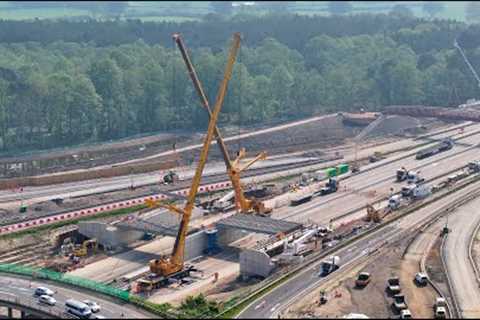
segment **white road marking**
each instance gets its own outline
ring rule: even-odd
[[[273,307],[272,307],[270,311],[273,312],[279,305],[280,307],[280,303],[278,303]]]

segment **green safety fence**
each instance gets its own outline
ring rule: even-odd
[[[90,290],[119,299],[123,301],[128,302],[164,318],[177,318],[165,305],[152,303],[137,295],[131,294],[127,291],[87,279],[69,275],[44,268],[37,268],[25,266],[17,264],[4,264],[0,263],[0,273],[5,273],[21,275],[39,279],[49,280],[74,286]]]
[[[128,291],[123,290],[116,288],[91,280],[64,274],[59,272],[43,268],[37,268],[19,265],[17,264],[0,264],[0,272],[23,275],[39,279],[51,280],[91,290],[120,299],[124,301],[130,302],[130,295]]]

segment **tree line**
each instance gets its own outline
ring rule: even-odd
[[[221,81],[231,34],[240,29],[244,38],[221,115],[220,125],[243,125],[304,117],[313,114],[365,108],[379,110],[382,106],[396,104],[457,105],[478,95],[478,85],[453,45],[454,38],[461,44],[474,67],[480,65],[476,25],[468,26],[454,21],[417,19],[383,15],[371,15],[319,17],[305,17],[294,15],[262,17],[235,17],[231,25],[224,21],[216,26],[212,21],[177,24],[166,23],[154,24],[119,21],[81,23],[44,21],[22,22],[0,21],[0,150],[9,153],[117,139],[134,135],[177,129],[190,130],[204,129],[209,119],[200,105],[181,58],[170,37],[174,31],[182,32],[199,77],[212,105]]]

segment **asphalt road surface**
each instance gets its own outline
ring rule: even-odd
[[[451,202],[467,194],[478,187],[478,182],[468,186],[462,190],[444,197],[404,217],[334,253],[336,255],[340,257],[340,269],[346,266],[353,261],[367,254],[371,250],[381,247],[386,241],[391,242],[403,237],[424,221],[432,219],[433,215],[447,207]],[[275,317],[282,308],[296,301],[299,301],[305,295],[301,292],[306,288],[312,290],[318,287],[328,279],[333,276],[335,276],[335,272],[324,278],[318,276],[321,260],[303,270],[288,280],[265,295],[256,300],[239,314],[237,318],[270,318]]]
[[[469,255],[468,250],[470,241],[478,224],[480,223],[480,212],[478,209],[480,205],[480,199],[477,199],[459,208],[449,217],[448,226],[451,229],[446,240],[444,248],[446,266],[451,282],[460,310],[462,318],[480,318],[480,289],[477,282],[473,268],[469,259]]]
[[[53,296],[57,301],[55,306],[49,306],[41,304],[42,307],[52,308],[57,313],[62,313],[65,309],[65,301],[68,299],[73,299],[81,301],[89,299],[98,303],[101,309],[99,313],[107,318],[121,319],[122,318],[152,318],[148,314],[137,310],[132,306],[121,302],[115,303],[110,300],[91,295],[82,291],[63,287],[37,281],[31,281],[21,278],[0,275],[0,293],[4,295],[10,295],[18,297],[22,302],[26,302],[32,305],[38,303],[38,298],[33,295],[35,289],[40,286],[46,287],[56,292]]]

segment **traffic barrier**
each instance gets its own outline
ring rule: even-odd
[[[156,194],[154,195],[146,196],[119,202],[106,204],[84,209],[59,214],[48,217],[39,218],[24,222],[8,225],[0,226],[0,235],[2,235],[30,228],[41,225],[46,225],[60,221],[75,219],[80,216],[90,216],[95,215],[101,212],[106,212],[120,208],[129,208],[145,202],[146,199],[161,200],[168,198],[168,196],[161,194]],[[223,182],[199,187],[199,193],[215,191],[229,188],[230,184],[229,182]],[[171,193],[187,196],[189,189],[183,189]]]

